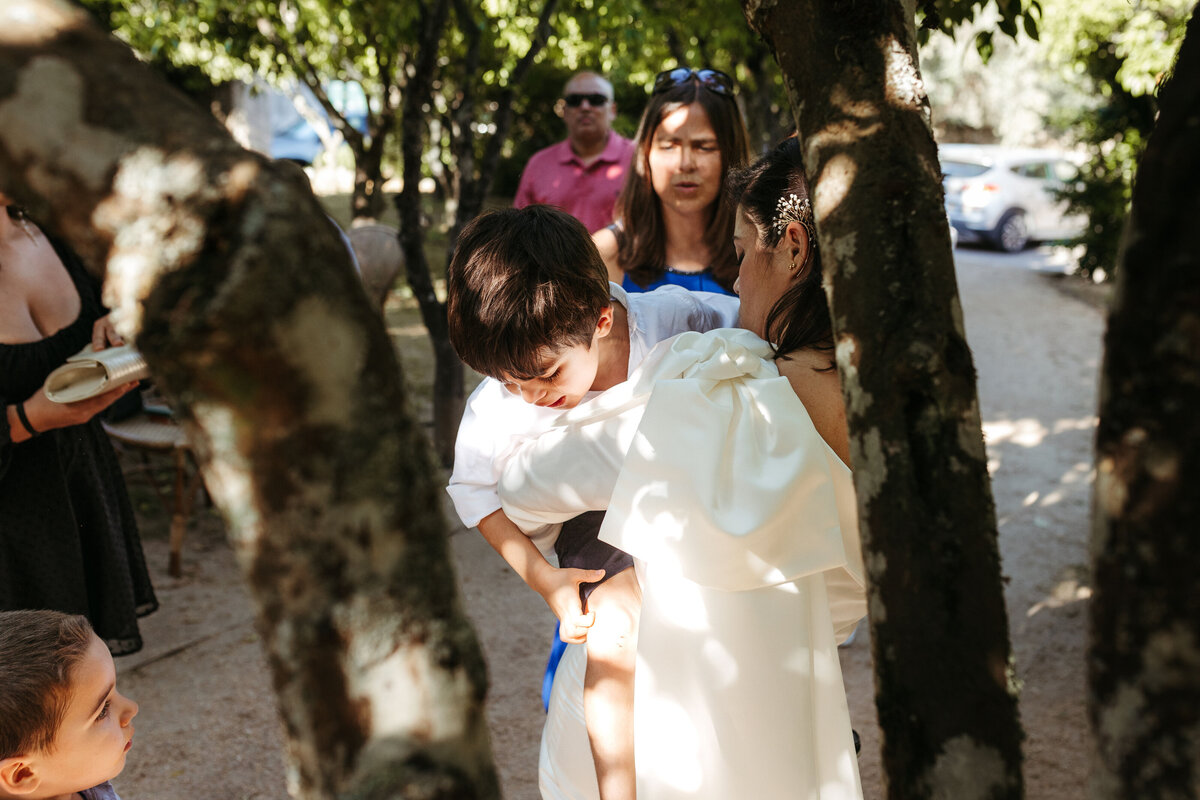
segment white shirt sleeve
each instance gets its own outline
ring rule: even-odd
[[[685,332],[692,331],[701,333],[720,328],[736,328],[741,304],[737,297],[714,293],[689,291],[678,286],[669,285],[658,288],[650,292],[619,295],[627,299],[623,301],[632,316],[630,367],[636,368],[649,350],[660,342]]]
[[[697,326],[691,329],[703,332],[718,328],[730,328],[738,326],[740,307],[740,298],[723,294],[699,291],[687,292],[699,306],[696,313],[698,317]]]
[[[485,517],[501,508],[497,485],[505,467],[518,445],[544,431],[561,412],[537,407],[508,392],[499,381],[486,377],[468,399],[456,438],[454,467],[447,487],[447,491],[464,526],[475,527]]]

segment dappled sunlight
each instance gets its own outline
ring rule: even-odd
[[[1056,421],[1051,429],[1054,434],[1064,433],[1070,431],[1089,431],[1094,429],[1098,423],[1098,417],[1094,415],[1089,415],[1085,417],[1074,419],[1061,419]]]
[[[814,207],[819,218],[826,218],[838,209],[849,193],[857,173],[857,166],[853,158],[845,154],[836,154],[826,162],[815,185],[814,193]]]
[[[989,445],[994,445],[1002,443],[1010,443],[1025,447],[1035,447],[1041,444],[1051,432],[1039,420],[1028,418],[1012,421],[984,422],[983,427],[985,442]]]
[[[874,132],[880,124],[879,119],[879,110],[872,102],[858,98],[839,85],[831,93],[831,103],[837,107],[847,120],[858,122],[860,126],[858,135],[864,135]],[[842,139],[840,143],[849,143],[853,139]]]
[[[833,636],[823,582],[818,576],[749,591],[724,591],[698,586],[681,574],[664,574],[657,561],[638,567],[646,569],[642,615],[637,664],[637,759],[650,765],[645,779],[672,797],[779,797],[780,782],[811,790],[799,792],[806,797],[821,786],[821,796],[848,797],[854,769],[850,724],[845,712],[841,663]],[[776,771],[745,774],[746,764],[777,764]],[[743,793],[731,793],[726,777],[737,772]],[[692,626],[701,616],[709,623],[704,628]]]
[[[710,636],[703,644],[700,651],[700,656],[702,660],[710,670],[710,674],[715,686],[726,686],[733,685],[737,680],[739,673],[737,658],[725,645]]]
[[[1047,609],[1057,609],[1071,604],[1090,599],[1092,595],[1092,588],[1075,577],[1068,577],[1058,582],[1046,597],[1031,606],[1026,612],[1026,617],[1030,618]]]
[[[675,625],[683,630],[699,632],[706,630],[710,627],[707,610],[704,606],[703,596],[697,584],[683,581],[676,581],[676,593],[659,597],[658,602],[662,612],[671,618]],[[673,568],[679,570],[678,563]],[[665,565],[661,569],[671,569]]]
[[[1098,417],[1093,414],[1078,418],[1062,418],[1048,425],[1035,418],[1026,417],[1015,420],[1003,419],[984,421],[982,427],[986,444],[990,446],[1008,443],[1029,447],[1040,445],[1047,436],[1077,431],[1092,431],[1098,423]]]
[[[1048,425],[1040,420],[1028,417],[1015,420],[1001,420],[985,421],[982,425],[985,442],[988,448],[987,470],[992,476],[1000,469],[1004,461],[1003,445],[1011,445],[1025,449],[1033,449],[1049,443],[1048,439],[1057,435],[1093,431],[1098,421],[1097,416],[1089,415],[1085,417],[1060,419]],[[1074,465],[1062,476],[1063,483],[1072,484],[1091,482],[1091,464],[1079,462]]]
[[[920,110],[925,96],[923,82],[918,71],[915,58],[896,37],[889,35],[882,40],[881,47],[885,63],[885,82],[886,99],[891,105],[909,110]]]
[[[639,753],[644,753],[655,766],[660,778],[679,792],[698,794],[701,788],[701,778],[703,772],[697,757],[700,752],[697,742],[697,737],[687,710],[677,703],[655,694],[653,702],[646,703],[644,708],[638,708],[649,724],[649,735],[639,737]],[[640,659],[636,669],[641,673],[648,669]]]
[[[1060,479],[1062,483],[1068,485],[1081,484],[1085,484],[1089,485],[1095,482],[1095,465],[1090,462],[1078,462],[1070,467],[1070,468]]]
[[[1068,492],[1075,488],[1086,488],[1094,482],[1095,470],[1093,464],[1080,462],[1071,466],[1058,480],[1060,488],[1030,491],[1022,500],[1020,506],[1026,508],[1043,508],[1055,505],[1065,500]]]

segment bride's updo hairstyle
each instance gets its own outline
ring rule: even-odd
[[[798,221],[808,237],[808,255],[800,270],[799,276],[775,302],[766,318],[765,336],[779,358],[804,348],[833,351],[832,327],[827,300],[822,284],[822,267],[808,187],[805,179],[798,138],[793,134],[748,167],[730,174],[727,185],[730,196],[745,212],[757,230],[759,246],[770,251],[778,246],[789,222]]]

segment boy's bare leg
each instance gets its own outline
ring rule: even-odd
[[[636,800],[636,787],[634,765],[634,679],[638,623],[641,599],[640,588],[632,568],[627,568],[595,589],[588,598],[588,610],[594,613],[594,622],[587,635],[587,663],[584,687],[584,708],[586,725],[596,768],[601,800]]]

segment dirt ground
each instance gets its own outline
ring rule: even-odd
[[[1097,292],[1066,279],[1024,269],[1020,258],[961,249],[957,253],[960,295],[979,378],[980,398],[997,509],[1012,638],[1022,689],[1027,798],[1069,800],[1084,798],[1088,760],[1084,675],[1086,604],[1090,595],[1087,560],[1088,508],[1092,479],[1092,447],[1103,320]],[[116,787],[125,800],[184,800],[201,797],[241,800],[282,800],[288,796],[282,744],[269,681],[249,603],[215,513],[201,508],[187,531],[182,579],[167,577],[162,510],[141,476],[130,481],[143,514],[147,553],[161,603],[160,610],[143,621],[144,651],[117,660],[120,688],[141,704],[134,747]],[[485,649],[490,669],[489,720],[505,798],[535,800],[538,739],[543,718],[538,692],[554,621],[540,599],[525,587],[474,532],[452,526],[451,540],[466,605]],[[841,651],[854,726],[864,738],[860,765],[867,800],[882,798],[878,732],[874,717],[869,642],[864,626],[853,644]],[[410,362],[409,348],[424,347],[419,326],[392,325],[403,361]]]

